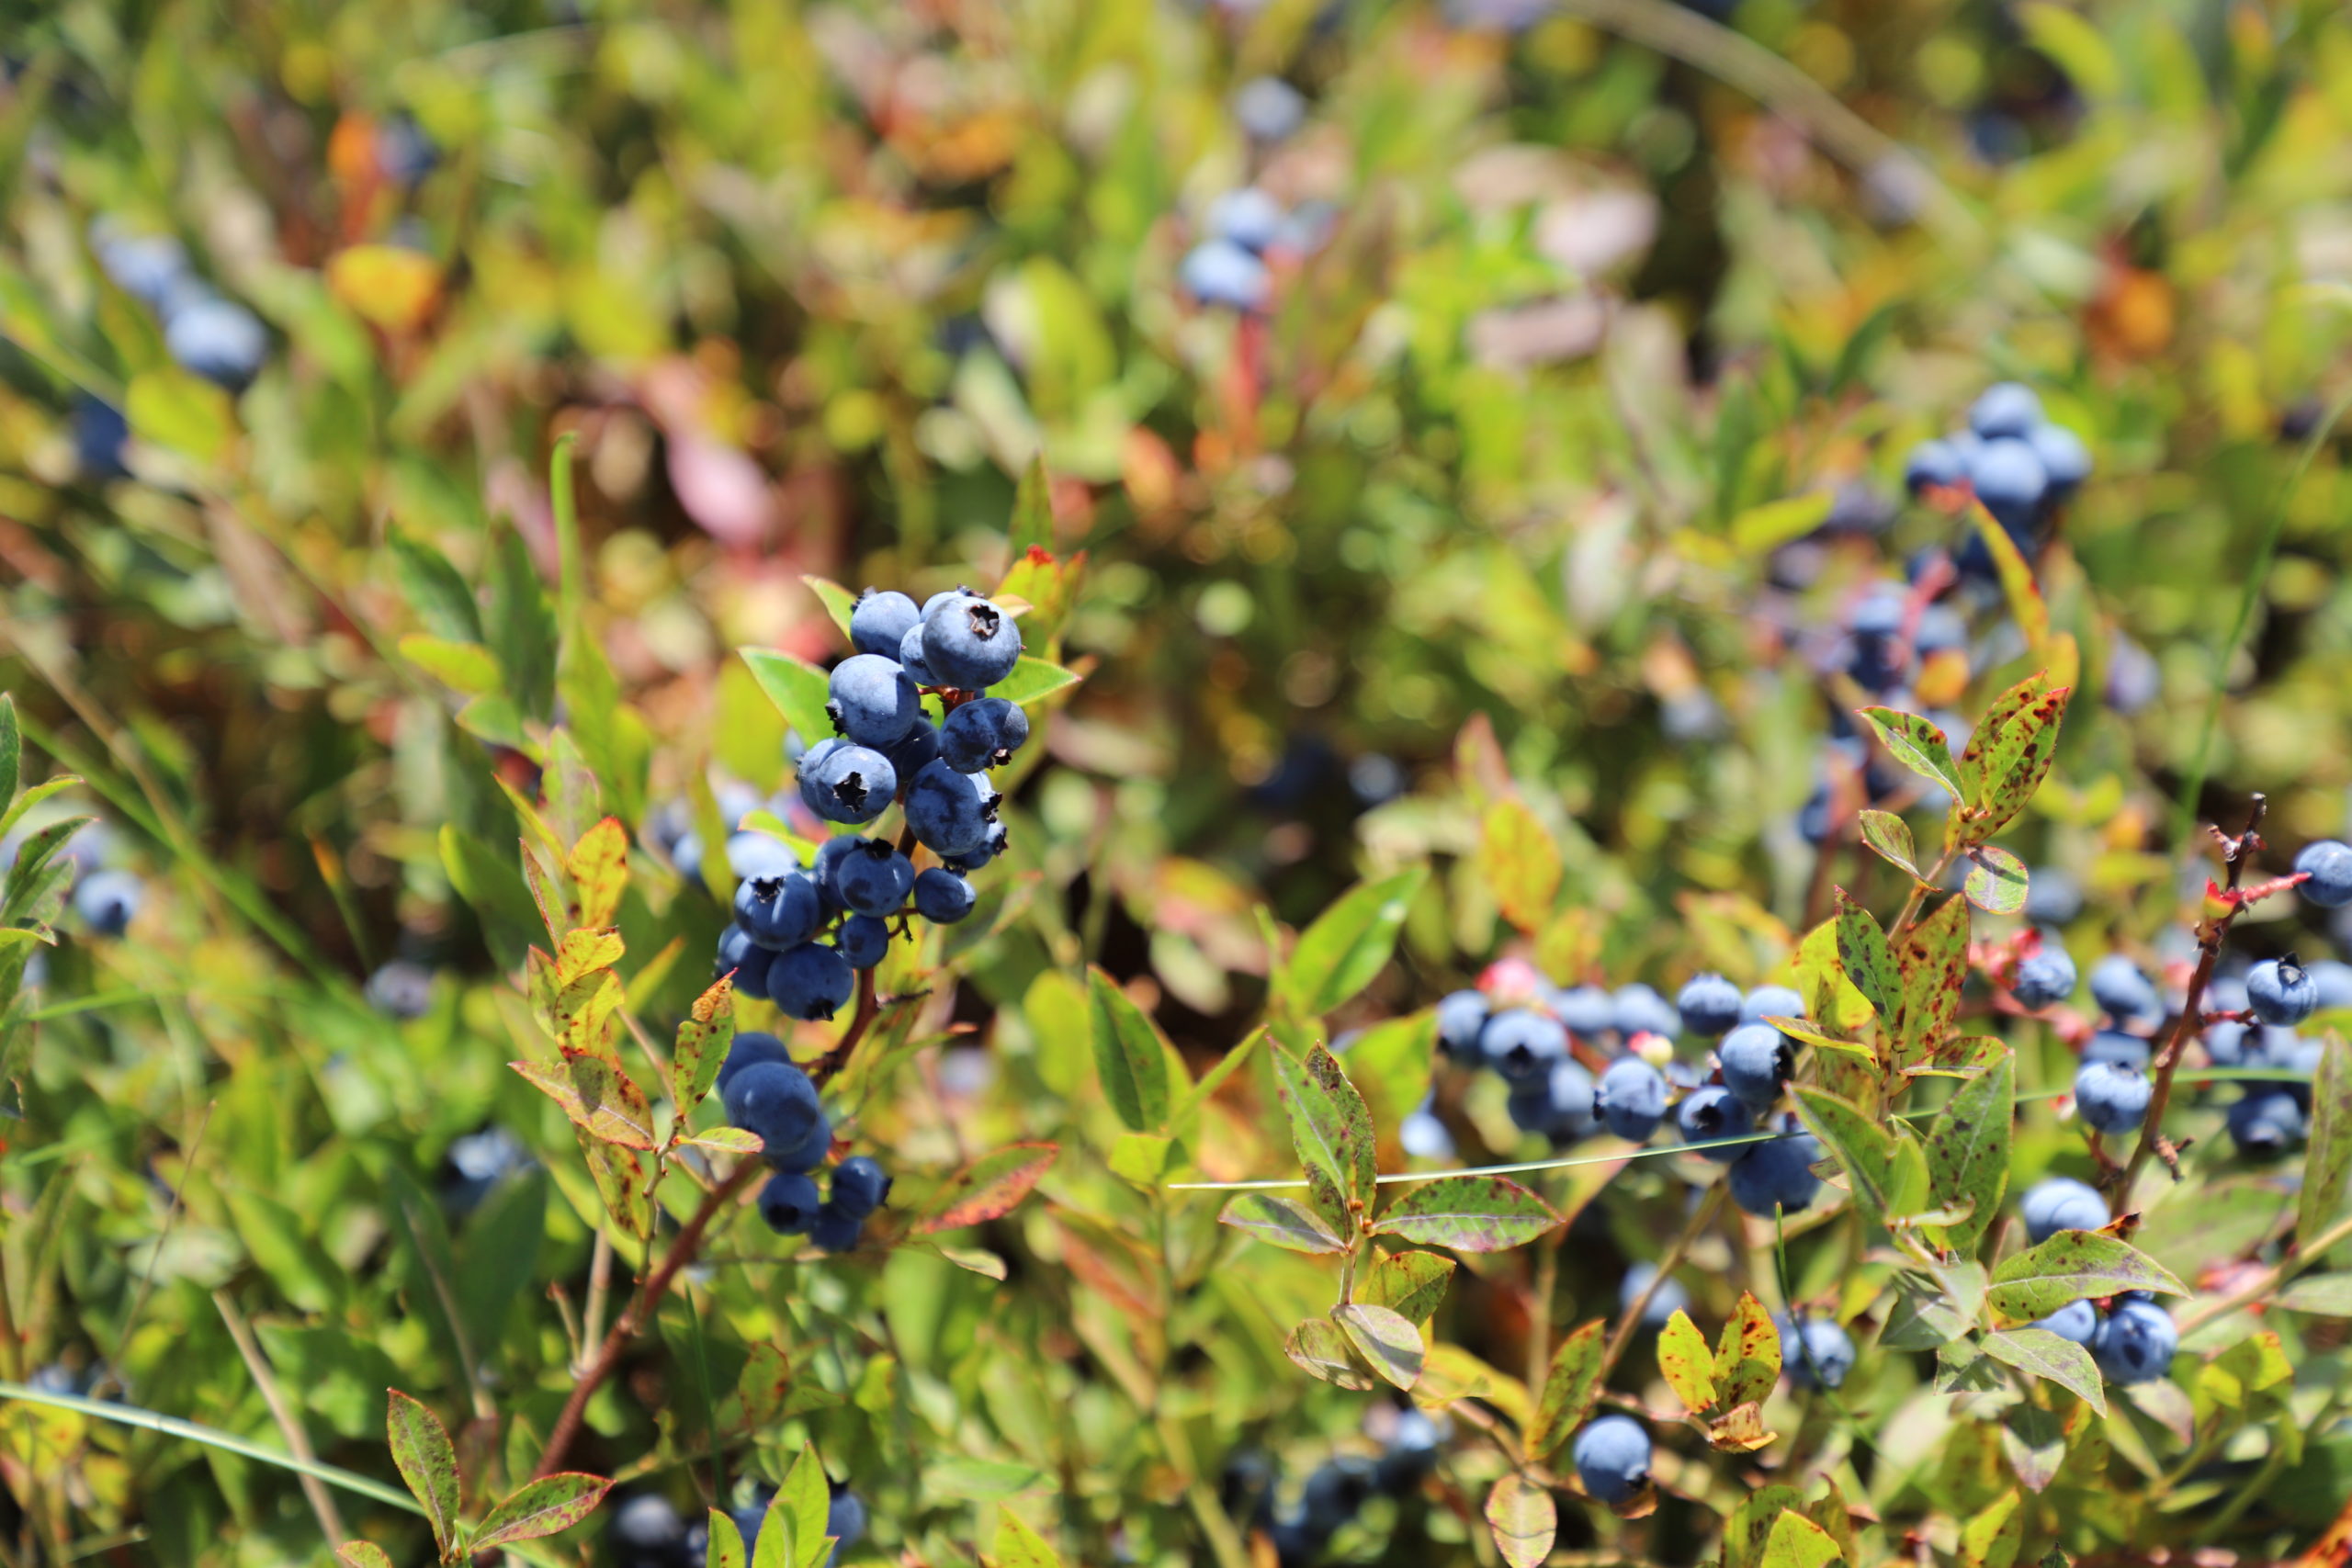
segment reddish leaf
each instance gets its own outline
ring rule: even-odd
[[[1013,1144],[978,1157],[959,1173],[916,1227],[921,1234],[934,1234],[986,1222],[1007,1214],[1034,1189],[1057,1156],[1059,1145],[1048,1142]]]

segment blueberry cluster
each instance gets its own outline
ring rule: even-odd
[[[1804,1017],[1804,998],[1785,987],[1766,986],[1746,993],[1718,975],[1700,975],[1684,986],[1672,1005],[1649,986],[1635,982],[1611,992],[1593,985],[1556,988],[1523,965],[1503,964],[1489,970],[1478,987],[1452,992],[1437,1007],[1438,1045],[1449,1060],[1495,1071],[1510,1087],[1509,1111],[1520,1130],[1545,1136],[1560,1148],[1600,1130],[1637,1142],[1646,1142],[1671,1112],[1679,1134],[1710,1159],[1727,1166],[1732,1198],[1746,1211],[1761,1215],[1808,1207],[1821,1185],[1811,1167],[1823,1156],[1817,1141],[1778,1104],[1795,1065],[1794,1043],[1764,1019]],[[1713,1075],[1673,1056],[1672,1038],[1714,1042]]]
[[[93,821],[77,830],[57,853],[73,865],[72,909],[85,931],[92,936],[111,938],[122,936],[145,902],[145,884],[134,872],[107,863],[114,856],[118,840],[104,823]],[[40,829],[39,825],[20,822],[0,840],[0,874],[14,865],[26,840]]]
[[[2046,419],[2037,394],[2020,383],[2004,382],[1989,387],[1970,408],[1966,428],[1917,446],[1905,458],[1904,482],[1913,494],[1941,503],[1970,493],[1987,509],[2029,560],[2038,549],[2052,514],[2090,474],[2092,464],[2087,447],[2073,432]],[[1990,576],[1992,564],[1981,540],[1971,538],[1957,561],[1962,571]]]
[[[844,1159],[831,1171],[829,1192],[820,1193],[813,1176],[831,1153],[832,1131],[813,1080],[793,1062],[784,1043],[774,1034],[750,1032],[737,1034],[716,1082],[729,1123],[762,1138],[762,1158],[775,1170],[756,1200],[761,1217],[780,1235],[807,1235],[814,1246],[828,1252],[848,1251],[857,1246],[864,1223],[886,1201],[893,1182],[876,1160],[861,1155]]]
[[[1317,202],[1289,209],[1261,186],[1250,185],[1225,192],[1211,201],[1204,214],[1204,237],[1182,258],[1178,278],[1184,290],[1201,304],[1250,312],[1263,311],[1271,303],[1273,279],[1268,258],[1308,254],[1319,246],[1329,225],[1331,211]],[[1286,140],[1303,123],[1306,105],[1295,89],[1275,78],[1259,77],[1242,86],[1232,100],[1235,118],[1253,141],[1262,146]]]
[[[935,595],[921,608],[901,592],[867,590],[849,618],[854,652],[831,671],[827,711],[838,733],[804,749],[797,767],[798,802],[821,821],[854,827],[871,823],[895,802],[902,803],[906,833],[900,843],[850,834],[828,839],[807,869],[780,840],[739,832],[726,847],[737,882],[731,922],[718,945],[717,972],[733,974],[738,993],[772,1001],[790,1018],[829,1020],[853,995],[854,972],[875,968],[887,953],[894,920],[913,915],[942,925],[965,919],[977,902],[967,874],[1003,852],[1006,832],[988,771],[1006,764],[1029,739],[1029,718],[1017,703],[984,693],[1012,673],[1023,651],[1015,618],[990,600],[961,588]],[[926,689],[939,694],[945,716],[934,725],[922,704]],[[932,852],[940,863],[918,871],[908,852],[915,844]]]
[[[1374,1495],[1403,1496],[1418,1491],[1424,1477],[1434,1470],[1445,1430],[1440,1420],[1410,1406],[1401,1410],[1377,1405],[1365,1420],[1366,1433],[1382,1447],[1379,1454],[1339,1453],[1309,1472],[1297,1499],[1286,1505],[1275,1498],[1279,1473],[1271,1459],[1254,1452],[1238,1456],[1227,1465],[1223,1489],[1228,1513],[1267,1531],[1283,1568],[1301,1568],[1323,1557],[1332,1539]]]
[[[2178,1334],[2169,1315],[2148,1294],[2128,1292],[2115,1298],[2103,1314],[2091,1300],[2073,1302],[2033,1325],[2087,1348],[2109,1380],[2119,1384],[2150,1382],[2165,1375],[2177,1343]],[[2071,1178],[2049,1178],[2030,1188],[2020,1202],[2020,1213],[2030,1241],[2037,1246],[2065,1230],[2100,1230],[2109,1223],[2109,1202],[2093,1188]]]
[[[668,1498],[657,1493],[639,1493],[616,1503],[607,1526],[607,1539],[616,1568],[703,1568],[708,1550],[707,1523],[687,1523]],[[830,1498],[826,1532],[837,1541],[831,1562],[843,1557],[864,1538],[867,1520],[865,1504],[855,1492],[835,1487]],[[743,1540],[747,1560],[762,1529],[771,1495],[761,1495],[729,1512]]]
[[[250,309],[221,297],[191,269],[185,248],[171,235],[135,232],[104,218],[92,224],[89,243],[101,269],[117,287],[153,310],[162,324],[165,348],[175,361],[198,375],[232,391],[240,390],[256,377],[268,354],[268,332]],[[120,412],[96,399],[78,402],[74,417],[76,446],[84,468],[98,478],[122,474],[121,447],[129,430]]]

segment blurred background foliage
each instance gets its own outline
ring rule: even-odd
[[[2352,617],[2343,453],[2331,434],[2290,493],[2298,446],[2333,421],[2352,308],[2352,17],[2315,0],[1962,0],[1132,3],[113,3],[0,4],[0,678],[154,889],[128,942],[51,953],[6,1170],[8,1302],[35,1359],[235,1430],[273,1431],[211,1292],[233,1294],[337,1461],[379,1472],[376,1390],[392,1381],[526,1460],[566,1384],[557,1290],[582,1291],[595,1207],[560,1117],[510,1075],[514,938],[451,875],[517,831],[502,784],[528,789],[557,714],[550,454],[574,435],[591,626],[628,701],[597,769],[633,833],[704,783],[783,784],[785,730],[733,649],[837,649],[804,573],[925,591],[1001,577],[1019,476],[1043,457],[1058,557],[1085,556],[1062,653],[1089,677],[1046,735],[1052,763],[1014,798],[1013,871],[1037,890],[971,957],[947,1044],[870,1125],[918,1181],[984,1145],[1088,1122],[1077,964],[1099,961],[1148,1005],[1196,1071],[1240,1039],[1266,1000],[1258,906],[1299,927],[1358,878],[1434,860],[1397,960],[1339,1024],[1421,1007],[1507,942],[1454,750],[1487,728],[1563,860],[1552,965],[1668,985],[1726,945],[1691,952],[1689,896],[1740,895],[1724,924],[1801,921],[1817,865],[1793,818],[1815,785],[1842,610],[1952,523],[1903,498],[1901,459],[1994,378],[2027,380],[2098,459],[2041,580],[2086,690],[2019,849],[2082,881],[2091,939],[2148,943],[2172,918],[2188,821],[2267,789],[2280,842],[2345,829]],[[664,1317],[673,1348],[594,1407],[600,1465],[708,1492],[711,1423],[748,1343],[840,1330],[859,1350],[808,1374],[829,1461],[874,1483],[878,1546],[969,1562],[979,1511],[1048,1475],[1088,1562],[1191,1551],[1181,1480],[1244,1437],[1279,1446],[1351,1429],[1356,1401],[1298,1382],[1243,1281],[1204,1279],[1213,1210],[1149,1200],[1073,1160],[995,1244],[1036,1274],[1001,1290],[917,1249],[853,1267],[717,1270],[729,1336]],[[315,1529],[288,1477],[161,1438],[41,1418],[14,1427],[9,1484],[65,1541],[145,1530],[155,1562],[315,1561]],[[200,277],[266,326],[266,362],[233,393],[174,363],[153,312],[97,265],[102,238],[170,235]],[[1204,306],[1178,280],[1219,195],[1252,183],[1291,214],[1262,314]],[[645,855],[622,922],[638,959],[682,934],[689,955],[630,1000],[666,1019],[696,989],[719,906]],[[362,1001],[360,981],[396,956],[438,974],[424,1016],[396,1022]],[[1280,1145],[1236,1115],[1193,1152],[1211,1176],[1258,1175]],[[1236,94],[1270,76],[1303,96],[1295,130],[1252,136]],[[1191,1324],[1137,1301],[1154,1252],[1213,1300]],[[1167,1377],[1155,1442],[1136,1444],[1132,1398]]]

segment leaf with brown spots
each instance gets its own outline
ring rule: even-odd
[[[2071,695],[2070,689],[2062,687],[2039,694],[2006,724],[1985,756],[1979,807],[1982,814],[1969,828],[1972,841],[1983,842],[2014,819],[2039,788],[2052,765],[2060,727]]]
[[[567,986],[591,972],[615,964],[625,953],[625,944],[617,928],[582,928],[569,931],[560,939],[555,957],[556,978],[559,986]]]
[[[1600,1359],[1603,1348],[1605,1320],[1596,1319],[1582,1325],[1564,1337],[1554,1352],[1534,1419],[1525,1437],[1526,1453],[1531,1460],[1543,1461],[1585,1421],[1597,1403],[1600,1386]]]
[[[1730,1318],[1724,1323],[1714,1356],[1714,1370],[1718,1384],[1716,1403],[1725,1406],[1759,1403],[1769,1395],[1780,1379],[1782,1357],[1779,1333],[1770,1315],[1750,1292],[1743,1292]]]
[[[1365,1368],[1345,1335],[1329,1319],[1314,1318],[1302,1321],[1295,1328],[1284,1345],[1285,1355],[1303,1370],[1321,1380],[1351,1391],[1366,1392],[1377,1386],[1377,1379]]]
[[[628,882],[628,839],[619,819],[607,816],[587,830],[574,845],[567,859],[567,870],[573,880],[579,902],[573,919],[574,927],[604,928],[613,923]]]
[[[1707,1424],[1710,1445],[1721,1452],[1747,1453],[1769,1446],[1779,1435],[1764,1426],[1759,1404],[1752,1400],[1735,1405]]]
[[[1716,1369],[1703,1337],[1684,1310],[1677,1309],[1660,1332],[1657,1348],[1657,1365],[1667,1383],[1693,1414],[1711,1407],[1716,1403]]]
[[[1902,1000],[1902,977],[1885,933],[1867,908],[1852,900],[1842,887],[1837,890],[1836,936],[1838,957],[1847,978],[1868,1001],[1882,1020],[1894,1020]]]
[[[673,1091],[681,1122],[709,1093],[730,1049],[735,1032],[734,997],[731,976],[721,976],[702,993],[692,1006],[690,1018],[681,1022],[676,1033],[672,1064]]]
[[[1894,1017],[1894,1064],[1899,1070],[1933,1059],[1957,1018],[1967,969],[1967,947],[1970,926],[1966,900],[1949,897],[1904,938],[1894,954],[1900,978],[1900,995]]]
[[[978,1157],[959,1173],[916,1227],[918,1233],[929,1235],[982,1223],[1007,1214],[1034,1189],[1058,1156],[1058,1145],[1050,1141],[1012,1144]]]
[[[1431,1252],[1415,1250],[1397,1253],[1383,1258],[1361,1276],[1355,1293],[1358,1300],[1390,1308],[1417,1325],[1427,1323],[1442,1302],[1458,1265],[1454,1260]]]
[[[1498,1549],[1510,1568],[1534,1568],[1550,1555],[1557,1532],[1556,1502],[1542,1485],[1513,1472],[1501,1477],[1489,1493],[1484,1513]]]
[[[1987,756],[1996,743],[2004,728],[2050,689],[2047,671],[2039,671],[1996,696],[1978,719],[1956,764],[1962,787],[1958,800],[1965,807],[1982,800]]]

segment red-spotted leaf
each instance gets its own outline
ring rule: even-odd
[[[1388,1255],[1361,1273],[1355,1293],[1358,1300],[1390,1308],[1418,1325],[1428,1321],[1441,1303],[1458,1265],[1454,1260],[1431,1252],[1408,1251]]]
[[[1866,845],[1915,879],[1921,879],[1921,874],[1916,863],[1917,852],[1910,828],[1900,816],[1882,810],[1865,808],[1859,813],[1860,834]]]
[[[628,1076],[600,1056],[571,1055],[560,1067],[525,1061],[511,1062],[508,1066],[556,1101],[576,1126],[597,1139],[631,1149],[649,1150],[655,1147],[651,1110],[645,1095]]]
[[[1973,1255],[1978,1241],[1998,1213],[2007,1184],[2014,1109],[2015,1054],[2003,1045],[1997,1057],[1960,1086],[1929,1129],[1925,1150],[1929,1177],[1929,1202],[1932,1209],[1966,1213],[1969,1217],[1948,1225],[1930,1228],[1930,1238],[1964,1256]]]
[[[2030,1324],[2077,1300],[2108,1296],[2131,1289],[2186,1296],[2188,1289],[2154,1259],[2105,1232],[2062,1230],[2039,1245],[2007,1258],[1995,1269],[1986,1299],[1999,1326]]]
[[[1885,933],[1867,908],[1850,899],[1842,887],[1836,890],[1837,910],[1835,926],[1838,957],[1848,980],[1861,993],[1883,1020],[1893,1020],[1901,1001],[1902,979]]]
[[[616,928],[582,928],[569,931],[560,940],[555,956],[555,978],[559,987],[570,985],[591,971],[614,965],[625,953],[625,944]]]
[[[2077,1343],[2043,1328],[2027,1326],[1986,1334],[1982,1346],[1991,1357],[2034,1376],[2055,1382],[2075,1393],[2104,1417],[2108,1411],[2100,1373],[2087,1350]]]
[[[1937,909],[1917,924],[1894,951],[1901,987],[1893,1029],[1895,1066],[1901,1069],[1934,1061],[1953,1028],[1967,972],[1967,950],[1970,928],[1967,902],[1962,898],[1947,898]]]
[[[1857,710],[1893,758],[1917,775],[1958,798],[1962,785],[1943,731],[1928,718],[1881,706],[1869,706]]]
[[[673,1056],[673,1096],[681,1120],[707,1096],[731,1046],[735,1030],[733,987],[730,976],[721,976],[697,998],[687,1019],[678,1027]]]
[[[532,1480],[493,1507],[467,1542],[469,1551],[478,1551],[513,1541],[536,1539],[559,1533],[589,1516],[614,1483],[609,1479],[579,1472],[560,1472]]]
[[[1244,1192],[1230,1201],[1219,1216],[1221,1222],[1272,1246],[1306,1254],[1333,1254],[1347,1251],[1350,1244],[1335,1234],[1311,1205],[1267,1192]]]
[[[1307,1182],[1311,1203],[1335,1235],[1353,1235],[1360,1212],[1354,1204],[1371,1202],[1376,1173],[1374,1138],[1366,1104],[1327,1050],[1316,1043],[1303,1060],[1275,1043],[1270,1046],[1278,1095]]]
[[[1526,1432],[1526,1452],[1530,1460],[1542,1461],[1582,1425],[1597,1403],[1600,1388],[1600,1360],[1604,1346],[1604,1321],[1595,1318],[1566,1335],[1554,1351],[1532,1424]]]
[[[620,820],[606,816],[587,830],[575,844],[568,856],[567,868],[573,881],[579,903],[572,916],[574,927],[603,928],[612,926],[628,883],[628,839]]]
[[[2053,762],[2060,728],[2072,694],[2068,687],[2039,691],[2004,724],[1983,756],[1977,813],[1967,831],[1973,841],[1982,842],[2013,820],[2039,788]]]
[[[710,1509],[704,1568],[748,1568],[747,1555],[740,1529],[730,1515],[717,1509]]]
[[[1456,1176],[1442,1178],[1414,1187],[1374,1223],[1374,1234],[1396,1235],[1423,1245],[1446,1247],[1462,1252],[1492,1252],[1526,1244],[1562,1224],[1560,1216],[1535,1193],[1504,1178]]]
[[[1400,1389],[1410,1389],[1419,1379],[1424,1358],[1424,1348],[1416,1325],[1391,1309],[1364,1303],[1354,1303],[1335,1307],[1330,1314],[1365,1362],[1384,1379]]]
[[[1284,1344],[1285,1354],[1300,1368],[1318,1379],[1351,1391],[1365,1392],[1377,1386],[1377,1379],[1366,1367],[1348,1338],[1336,1325],[1325,1318],[1309,1318],[1297,1324]]]
[[[1717,1402],[1717,1367],[1704,1337],[1684,1310],[1678,1308],[1659,1333],[1656,1353],[1660,1372],[1679,1398],[1694,1413],[1709,1408]]]
[[[1035,1188],[1057,1157],[1058,1145],[1050,1141],[1011,1144],[974,1160],[953,1179],[915,1228],[927,1235],[978,1224],[1008,1214]]]
[[[1743,1292],[1733,1314],[1724,1325],[1713,1359],[1717,1383],[1717,1403],[1727,1408],[1762,1402],[1778,1383],[1783,1361],[1778,1328],[1751,1292]]]
[[[456,1455],[448,1436],[437,1417],[424,1404],[397,1390],[388,1390],[388,1440],[395,1466],[422,1507],[436,1542],[446,1558],[458,1536],[458,1482]]]

